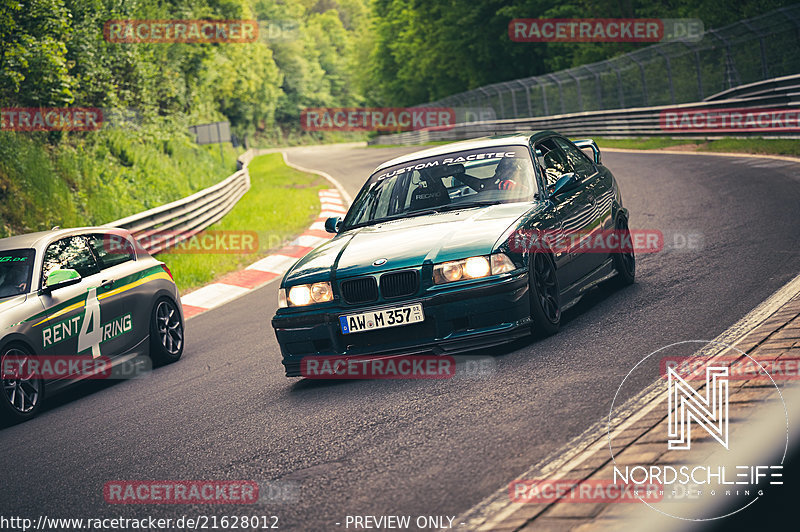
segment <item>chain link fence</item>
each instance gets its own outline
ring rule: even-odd
[[[579,112],[676,104],[703,101],[720,92],[745,84],[800,72],[800,3],[750,19],[741,21],[719,29],[706,31],[701,41],[693,43],[676,41],[661,43],[607,60],[549,74],[493,84],[450,96],[423,106],[486,109],[492,110],[493,118],[502,119],[556,115]]]

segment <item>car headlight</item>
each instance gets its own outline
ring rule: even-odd
[[[435,284],[441,284],[466,279],[475,279],[497,274],[504,273],[514,270],[516,267],[509,257],[501,252],[490,256],[477,256],[455,261],[451,261],[434,265],[434,280]]]
[[[329,282],[317,282],[319,283],[298,285],[293,286],[288,289],[279,289],[279,308],[284,308],[288,306],[306,306],[315,303],[321,303],[333,300],[333,291]]]

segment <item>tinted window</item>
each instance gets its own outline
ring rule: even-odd
[[[555,141],[563,151],[571,167],[573,172],[577,173],[582,178],[592,175],[595,171],[594,166],[582,151],[570,143],[560,138],[554,138]]]
[[[553,138],[549,138],[537,144],[534,151],[538,163],[546,180],[546,185],[548,188],[554,185],[563,174],[574,171],[565,153],[555,142]]]
[[[101,269],[105,269],[122,263],[134,260],[134,250],[129,240],[123,236],[112,234],[96,234],[88,237],[92,249],[100,264]]]
[[[99,268],[85,236],[71,236],[55,242],[48,247],[44,255],[42,283],[43,285],[48,273],[56,269],[75,269],[83,278],[99,272]]]
[[[17,250],[8,250],[0,251],[0,298],[3,298],[29,292],[34,260],[34,250],[30,249],[19,249]]]

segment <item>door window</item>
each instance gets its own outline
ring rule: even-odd
[[[100,269],[85,237],[81,235],[68,237],[57,241],[49,245],[44,255],[43,266],[42,285],[43,285],[49,273],[56,269],[75,269],[83,278],[98,273]]]

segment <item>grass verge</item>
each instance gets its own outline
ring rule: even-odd
[[[745,139],[725,138],[713,140],[688,139],[661,137],[614,139],[593,136],[599,147],[627,149],[656,150],[660,149],[680,151],[698,151],[759,154],[772,155],[800,156],[800,139],[777,139],[759,138]],[[410,145],[394,144],[386,144],[384,145],[368,145],[367,148],[388,148],[406,147]],[[421,147],[448,144],[455,141],[432,141],[415,146]]]
[[[329,186],[325,180],[316,175],[298,171],[286,166],[280,153],[273,153],[254,158],[249,165],[251,188],[221,221],[209,227],[206,231],[253,231],[258,235],[256,252],[248,253],[181,253],[176,251],[161,254],[156,257],[165,262],[171,270],[181,293],[203,285],[226,273],[239,270],[266,255],[272,250],[281,247],[288,241],[304,231],[317,216],[320,208],[318,191]]]
[[[664,137],[617,139],[598,138],[594,137],[600,148],[643,149],[661,149],[681,151],[696,151],[740,153],[775,155],[800,156],[800,140],[794,139],[774,139],[758,138],[746,139],[724,138],[716,140],[679,139]]]

